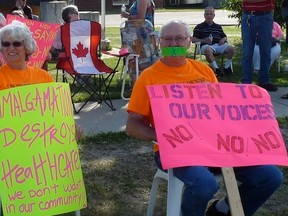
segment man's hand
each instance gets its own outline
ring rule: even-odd
[[[144,116],[140,114],[131,112],[128,115],[126,126],[126,132],[128,136],[132,136],[140,140],[149,141],[157,141],[156,133],[155,129],[150,126],[148,119]]]
[[[212,43],[212,42],[211,38],[207,37],[203,39],[202,42],[203,43],[205,43],[211,45]]]
[[[226,38],[222,38],[218,43],[218,45],[222,45],[226,43]]]

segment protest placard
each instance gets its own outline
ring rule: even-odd
[[[288,159],[285,145],[275,117],[274,109],[267,91],[255,85],[249,84],[215,83],[204,83],[200,84],[180,84],[147,86],[147,88],[150,98],[160,152],[162,164],[165,169],[169,168],[196,165],[200,165],[222,167],[248,166],[252,165],[269,164],[288,165]]]
[[[74,113],[72,107],[69,84],[63,83],[46,83],[17,87],[1,91],[0,92],[0,187],[2,203],[4,214],[9,216],[30,215],[54,215],[77,210],[83,208],[87,205],[85,188],[81,168],[79,154],[75,137],[75,130]]]
[[[9,14],[7,14],[7,24],[11,23],[13,20],[17,20],[26,24],[29,28],[32,33],[32,35],[35,40],[37,44],[37,49],[35,53],[29,58],[28,65],[36,67],[41,68],[46,60],[52,46],[54,40],[60,28],[60,24],[55,24],[32,20]]]

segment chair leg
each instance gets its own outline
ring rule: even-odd
[[[128,72],[128,64],[130,59],[130,55],[128,55],[125,60],[125,65],[123,69],[124,71],[123,70],[122,81],[121,96],[122,99],[125,100],[129,100],[129,98],[125,98],[124,94],[125,90],[126,79]]]
[[[168,188],[167,207],[167,216],[176,216],[181,215],[181,204],[183,187],[184,185],[182,181],[175,177],[173,173],[173,169],[168,169],[168,177],[169,175],[168,182]]]
[[[75,216],[81,216],[80,210],[76,210],[78,211],[75,211]]]
[[[282,57],[280,54],[279,57],[277,59],[278,63],[277,68],[279,74],[281,70],[281,61]]]
[[[153,180],[152,186],[150,194],[150,198],[149,200],[147,212],[146,216],[152,216],[153,214],[154,209],[156,200],[157,193],[159,185],[161,179],[160,177],[156,177],[156,174]]]

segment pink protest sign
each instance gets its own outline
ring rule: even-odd
[[[23,18],[21,17],[8,14],[7,17],[7,24],[12,22],[13,20],[17,20],[22,22],[26,24],[29,28],[32,33],[33,33],[33,37],[36,41],[37,45],[37,49],[36,51],[29,59],[28,65],[36,67],[41,68],[47,57],[52,45],[55,38],[60,27],[60,24],[55,24],[42,22]]]
[[[269,164],[288,165],[288,159],[285,145],[275,117],[273,106],[271,102],[269,94],[263,89],[255,85],[249,84],[215,83],[205,83],[201,84],[180,84],[147,86],[152,108],[162,164],[165,169],[169,168],[193,165],[200,165],[222,167],[231,167]]]

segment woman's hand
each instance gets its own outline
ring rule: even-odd
[[[75,136],[77,143],[83,136],[83,132],[84,134],[83,130],[79,125],[75,124]]]

